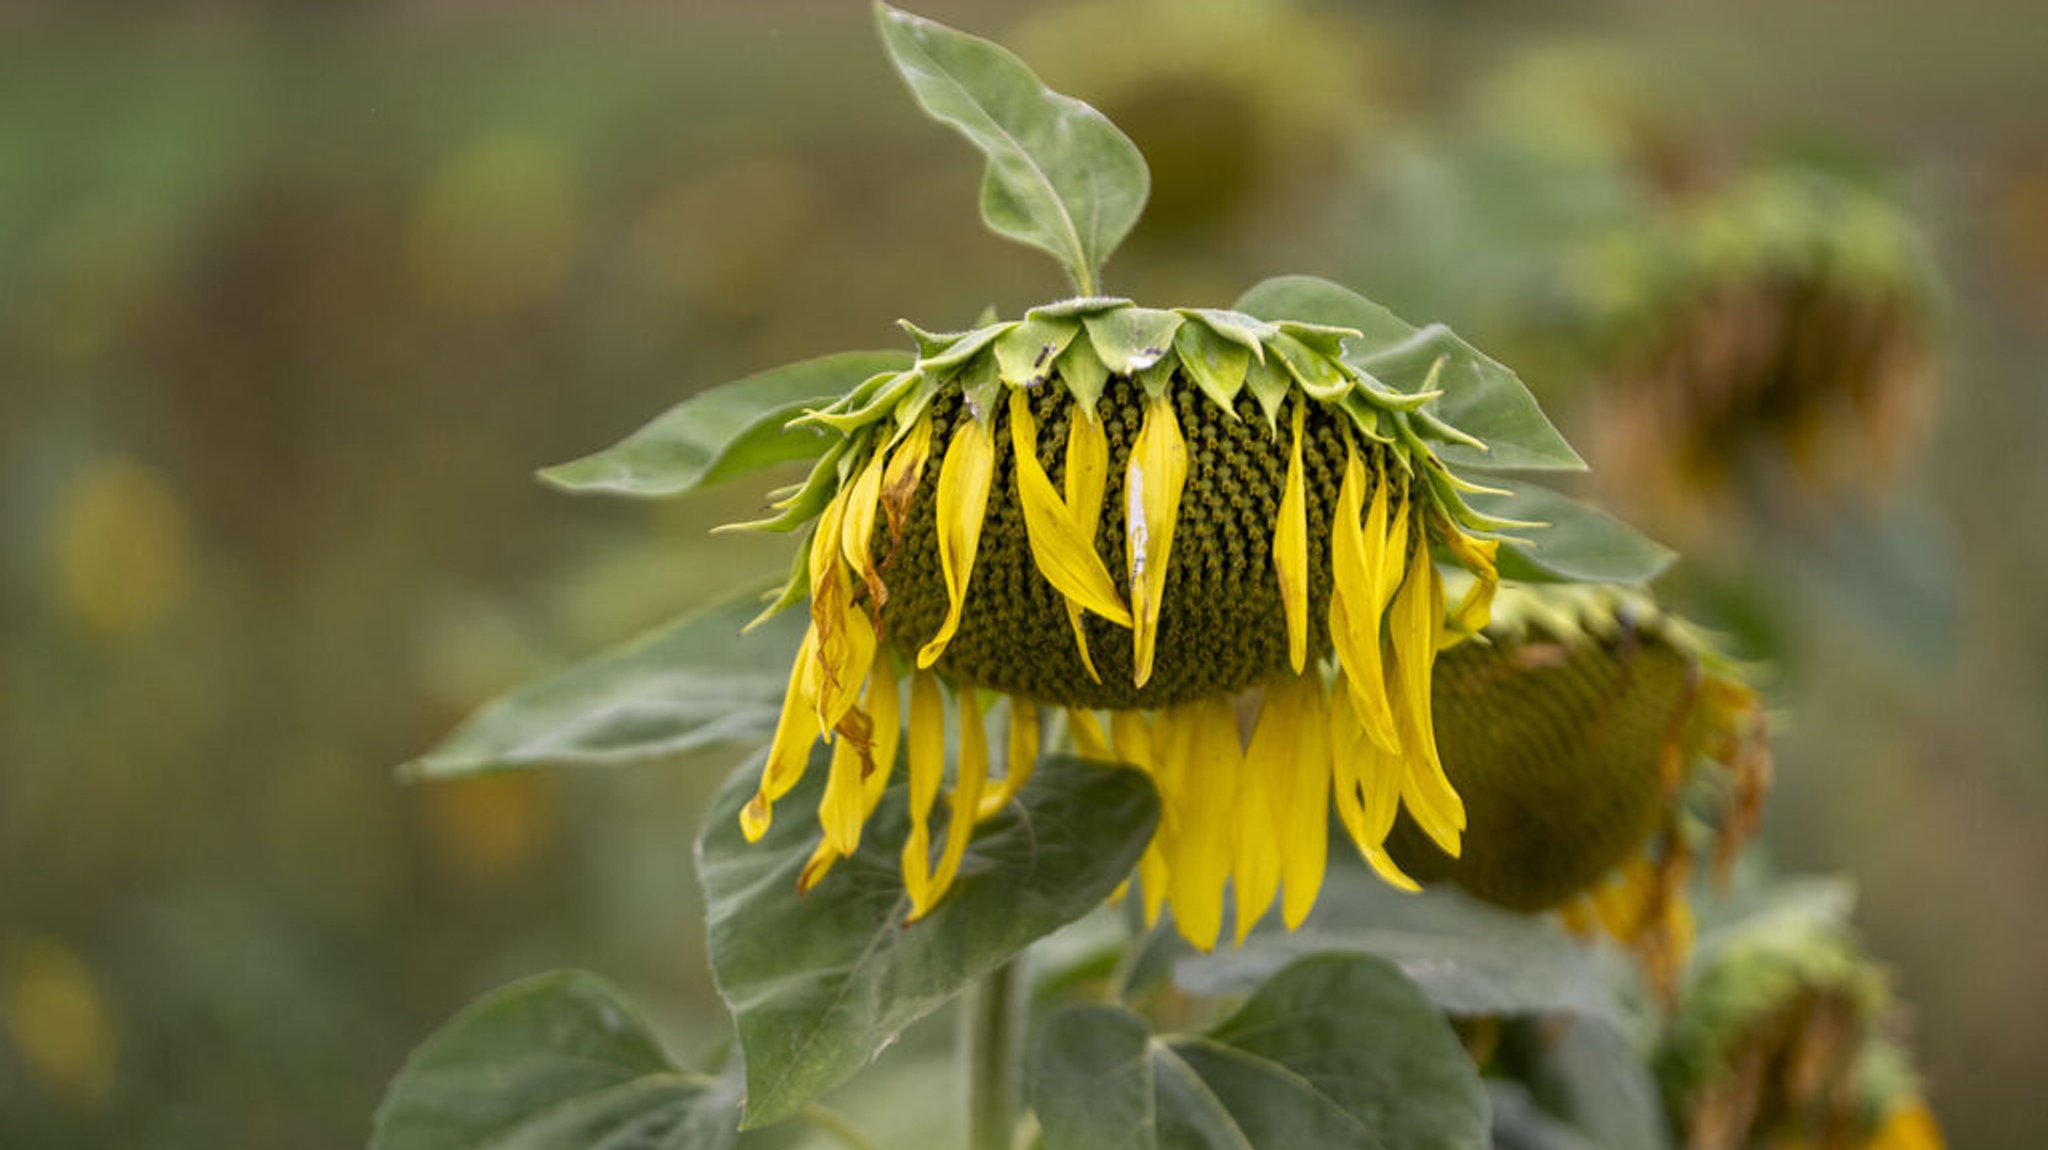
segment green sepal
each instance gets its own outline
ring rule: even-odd
[[[962,370],[956,381],[962,390],[962,398],[969,412],[976,421],[993,427],[999,397],[1003,382],[993,355],[986,355],[970,361]]]
[[[1084,320],[1096,353],[1113,374],[1133,376],[1172,353],[1175,333],[1184,320],[1174,312],[1133,306],[1087,316]]]
[[[1056,370],[1058,358],[1080,330],[1080,322],[1074,319],[1029,315],[995,341],[995,357],[1001,378],[1012,386],[1035,387],[1052,377]]]
[[[829,427],[843,434],[849,434],[873,422],[892,409],[924,376],[921,370],[914,368],[899,372],[882,374],[867,381],[843,403],[824,410],[811,411],[792,421],[792,425],[816,424]]]
[[[1259,405],[1270,428],[1277,431],[1279,414],[1293,386],[1289,373],[1280,365],[1265,359],[1254,359],[1248,366],[1245,385]]]
[[[1109,369],[1097,353],[1090,339],[1081,338],[1073,340],[1059,359],[1058,372],[1061,381],[1080,408],[1092,416],[1109,377]]]
[[[1353,389],[1353,380],[1334,360],[1295,338],[1283,332],[1274,334],[1267,345],[1309,396],[1325,403],[1338,401]]]
[[[919,359],[917,366],[929,374],[941,377],[949,370],[967,363],[1014,326],[1015,321],[986,324],[962,334],[938,353]]]
[[[1077,319],[1090,315],[1132,306],[1135,302],[1129,298],[1104,296],[1082,296],[1042,305],[1029,309],[1026,313],[1026,319],[1044,318],[1049,319]]]
[[[1471,502],[1482,510],[1512,507],[1517,511],[1546,521],[1549,525],[1537,540],[1505,544],[1498,559],[1502,578],[1532,582],[1644,584],[1657,577],[1675,560],[1677,553],[1643,535],[1615,517],[1548,488],[1512,479],[1499,481],[1515,494],[1509,497],[1474,495]]]
[[[1244,347],[1261,363],[1265,360],[1265,342],[1278,332],[1275,327],[1257,318],[1238,311],[1223,309],[1185,308],[1179,310],[1183,316],[1198,320],[1216,334],[1225,339]]]
[[[748,531],[786,533],[796,529],[820,513],[836,493],[840,484],[839,464],[846,455],[850,440],[842,438],[835,442],[817,462],[795,493],[775,504],[773,508],[775,513],[757,520],[721,525],[712,529],[713,533]]]
[[[1200,389],[1227,415],[1235,419],[1235,397],[1243,387],[1252,358],[1251,352],[1242,345],[1220,336],[1204,323],[1190,322],[1182,325],[1175,334],[1175,346],[1181,364]]]
[[[1278,320],[1271,325],[1282,333],[1290,336],[1332,359],[1341,359],[1344,354],[1344,341],[1361,338],[1362,333],[1353,328],[1289,320]]]

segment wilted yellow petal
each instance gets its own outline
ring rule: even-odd
[[[907,742],[909,831],[901,856],[904,883],[915,915],[920,915],[932,903],[929,818],[943,779],[945,750],[944,705],[936,677],[924,672],[914,672],[911,681]]]
[[[868,755],[862,760],[859,784],[859,825],[871,817],[886,790],[900,736],[899,690],[893,669],[884,664],[871,675],[863,706],[874,727]],[[835,799],[831,788],[838,783],[839,756],[854,744],[843,740],[834,755],[835,776],[828,780],[828,792],[821,804],[821,821],[829,828],[799,874],[798,893],[806,893],[825,877],[840,858],[858,847],[858,829],[845,852],[840,849],[829,829],[832,815],[827,814]]]
[[[786,793],[802,778],[811,749],[820,734],[815,720],[816,627],[807,630],[794,662],[783,706],[764,767],[758,793],[741,811],[741,827],[748,842],[758,841],[767,832],[772,816],[772,803]]]
[[[1076,404],[1070,409],[1069,430],[1065,460],[1065,502],[1078,534],[1092,543],[1098,532],[1108,478],[1108,445],[1102,425],[1094,414]],[[1065,605],[1083,667],[1093,682],[1101,682],[1087,643],[1081,608],[1069,600]]]
[[[1076,754],[1085,759],[1107,762],[1117,761],[1102,727],[1095,715],[1091,711],[1069,708],[1066,712],[1069,736],[1073,743]]]
[[[1381,643],[1381,621],[1388,584],[1383,571],[1389,496],[1384,474],[1375,483],[1369,511],[1365,509],[1366,466],[1355,444],[1349,446],[1331,537],[1333,588],[1330,609],[1330,636],[1366,734],[1387,751],[1398,750],[1398,738],[1386,692]]]
[[[1268,685],[1244,759],[1240,834],[1233,880],[1237,906],[1236,939],[1240,944],[1286,885],[1290,893],[1282,913],[1293,927],[1312,905],[1322,878],[1329,797],[1328,760],[1321,728],[1320,683],[1310,678],[1294,678]]]
[[[1497,570],[1498,541],[1473,539],[1453,526],[1445,531],[1447,548],[1474,577],[1474,581],[1461,597],[1439,639],[1439,649],[1447,648],[1484,629],[1491,622],[1491,609],[1500,582]]]
[[[1019,697],[1010,697],[1010,716],[1007,725],[1005,774],[999,786],[983,797],[977,817],[978,821],[984,821],[998,813],[1014,799],[1029,779],[1035,767],[1039,749],[1039,719],[1037,706]]]
[[[1172,902],[1177,927],[1184,938],[1200,951],[1212,949],[1222,927],[1225,887],[1230,875],[1234,854],[1233,832],[1238,818],[1238,782],[1241,760],[1234,707],[1228,698],[1202,699],[1170,710],[1161,718],[1179,729],[1171,750],[1179,764],[1174,782],[1180,821],[1170,857]]]
[[[1459,855],[1458,834],[1467,825],[1463,803],[1445,775],[1436,749],[1430,694],[1430,682],[1442,612],[1442,588],[1425,540],[1417,538],[1406,576],[1388,617],[1392,633],[1389,666],[1390,692],[1402,738],[1404,759],[1408,768],[1402,797],[1422,828],[1447,854]]]
[[[1126,476],[1126,509],[1133,639],[1134,685],[1142,688],[1151,677],[1156,649],[1160,611],[1181,494],[1186,479],[1187,459],[1184,441],[1169,399],[1162,397],[1148,402],[1141,429],[1131,451]]]
[[[1293,409],[1291,455],[1274,529],[1273,557],[1286,617],[1290,664],[1296,674],[1300,674],[1306,662],[1309,572],[1305,482],[1302,440],[1306,407],[1305,400],[1297,399]]]
[[[871,551],[884,472],[884,453],[878,447],[848,490],[840,535],[842,552],[849,569],[860,576],[870,595],[870,612],[877,612],[886,601],[887,592],[877,570]]]
[[[989,428],[976,419],[966,418],[957,427],[942,463],[936,496],[937,535],[942,574],[948,592],[948,609],[939,631],[919,652],[917,664],[923,670],[935,664],[959,627],[993,477],[994,443]]]
[[[914,907],[908,921],[917,921],[943,898],[955,879],[972,836],[978,810],[988,774],[988,750],[980,707],[970,691],[959,695],[960,728],[958,766],[954,787],[949,797],[949,815],[946,842],[930,886],[929,899],[922,908]]]
[[[1037,432],[1026,392],[1012,389],[1009,404],[1011,434],[1017,489],[1031,549],[1039,571],[1069,602],[1122,626],[1131,626],[1131,616],[1119,597],[1113,580],[1095,548],[1093,530],[1084,533],[1037,459]]]
[[[1145,922],[1148,927],[1156,925],[1168,893],[1170,871],[1169,852],[1179,815],[1172,805],[1169,772],[1162,770],[1159,750],[1155,745],[1153,723],[1142,711],[1119,711],[1111,713],[1110,728],[1116,759],[1146,771],[1151,777],[1160,801],[1160,815],[1152,838],[1140,859],[1138,872],[1143,894]]]
[[[1922,1100],[1903,1105],[1895,1105],[1885,1116],[1870,1145],[1870,1150],[1945,1150],[1946,1144],[1938,1123],[1927,1105]]]
[[[840,855],[850,855],[858,848],[863,817],[861,775],[863,757],[861,749],[848,739],[841,739],[834,748],[826,787],[819,806],[819,817],[827,840]]]
[[[920,417],[903,435],[891,452],[884,474],[881,499],[892,549],[901,544],[906,526],[910,507],[922,479],[923,471],[930,452],[932,426],[929,417]]]
[[[1294,739],[1294,751],[1287,765],[1294,775],[1279,811],[1282,821],[1282,915],[1288,929],[1298,927],[1312,909],[1322,884],[1327,863],[1327,820],[1332,786],[1323,686],[1316,676],[1311,675],[1269,690],[1268,706],[1279,705],[1276,724]]]

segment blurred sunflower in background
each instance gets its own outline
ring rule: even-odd
[[[1616,382],[1599,405],[1590,430],[1608,490],[1673,517],[1698,519],[1705,503],[1735,499],[1785,517],[1885,487],[1925,435],[1935,384],[1932,353],[1937,292],[1929,260],[1910,221],[1889,199],[1849,179],[1809,167],[1778,165],[1748,173],[1707,192],[1674,200],[1663,237],[1649,241],[1643,288],[1613,319]]]
[[[1240,936],[1281,897],[1290,924],[1306,915],[1322,879],[1328,806],[1386,880],[1413,887],[1382,846],[1401,809],[1442,853],[1460,854],[1468,816],[1439,759],[1429,683],[1438,652],[1487,624],[1499,542],[1472,534],[1506,525],[1471,509],[1433,444],[1475,441],[1421,408],[1429,397],[1385,391],[1340,357],[1340,344],[1361,332],[1213,310],[1156,311],[1116,300],[1083,299],[961,334],[915,333],[922,351],[913,367],[873,376],[840,401],[803,417],[840,437],[769,522],[785,529],[815,515],[815,530],[781,601],[810,600],[810,620],[758,792],[742,816],[749,837],[765,833],[776,801],[798,782],[817,739],[836,743],[819,815],[825,834],[801,883],[807,888],[858,847],[862,825],[885,789],[900,737],[906,750],[912,828],[901,861],[914,919],[928,912],[952,884],[976,822],[999,812],[1027,779],[1051,719],[1083,754],[1145,768],[1161,795],[1165,817],[1139,869],[1148,919],[1171,901],[1180,931],[1199,948],[1212,945],[1223,924],[1225,885],[1235,883]],[[934,862],[929,827],[944,779],[949,693],[958,750],[944,841]],[[996,698],[1006,704],[1006,767],[992,775],[983,711]],[[1435,553],[1471,576],[1458,602],[1448,604]],[[1257,720],[1241,746],[1237,703],[1255,691]]]
[[[1945,1143],[1896,1034],[1901,1024],[1886,972],[1864,953],[1840,922],[1780,910],[1750,915],[1725,929],[1704,949],[1663,1036],[1655,1063],[1674,1126],[1695,1150],[1739,1150],[1756,1145],[1778,1150],[1939,1150]]]

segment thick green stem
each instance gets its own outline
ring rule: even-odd
[[[1021,1037],[1016,963],[1010,963],[991,973],[970,995],[963,1012],[962,1042],[966,1068],[968,1139],[969,1150],[1012,1150],[1016,1127],[1020,1081],[1018,1054]]]

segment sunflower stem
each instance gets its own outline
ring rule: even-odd
[[[1019,1083],[1018,1051],[1021,1036],[1017,963],[1011,961],[990,974],[971,993],[963,1011],[962,1041],[966,1074],[966,1094],[969,1150],[1012,1150],[1015,1136]]]

